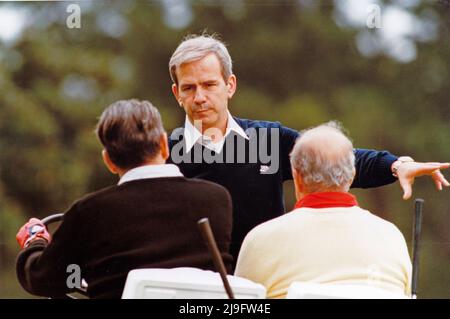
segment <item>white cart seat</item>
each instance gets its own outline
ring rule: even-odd
[[[124,299],[226,299],[228,298],[219,273],[211,271],[207,271],[195,268],[181,267],[182,268],[162,269],[158,268],[133,270],[129,272],[122,297]],[[266,291],[265,287],[246,279],[234,276],[228,275],[228,280],[236,299],[264,299],[266,295]]]

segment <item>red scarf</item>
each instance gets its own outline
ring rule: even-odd
[[[340,207],[346,207],[359,206],[355,196],[349,193],[339,192],[322,192],[320,193],[312,193],[305,196],[295,204],[295,208],[307,207],[310,208],[317,208]]]

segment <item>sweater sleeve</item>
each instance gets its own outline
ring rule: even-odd
[[[353,188],[368,188],[382,186],[395,182],[397,179],[392,175],[391,168],[392,163],[397,160],[397,157],[386,151],[379,151],[364,149],[354,149],[355,157],[355,161],[356,175],[351,186]]]
[[[80,229],[75,214],[78,205],[74,205],[69,211],[65,213],[63,221],[60,226],[54,234],[50,244],[43,240],[37,240],[33,242],[26,248],[19,253],[16,262],[16,273],[19,281],[23,288],[30,293],[35,295],[51,297],[60,297],[72,290],[68,288],[67,280],[71,273],[67,272],[68,266],[72,264],[80,265],[80,260],[77,251],[81,238],[79,234]]]
[[[293,129],[281,126],[280,130],[281,130],[280,134],[281,138],[281,145],[280,149],[281,155],[280,161],[281,163],[282,175],[283,181],[292,180],[292,174],[290,160],[290,154],[294,146],[297,139],[300,135],[300,133]]]
[[[380,151],[365,149],[354,149],[355,161],[356,175],[351,188],[371,188],[386,185],[395,182],[397,179],[392,175],[391,168],[392,163],[398,158],[387,151]],[[283,181],[293,179],[290,162],[290,154],[300,133],[295,130],[285,127],[281,127],[281,148],[280,160],[283,173]]]

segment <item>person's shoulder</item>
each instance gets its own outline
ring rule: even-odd
[[[117,191],[117,185],[110,185],[112,186],[105,187],[100,189],[86,194],[75,201],[72,206],[85,206],[93,203],[97,201],[102,199],[104,197],[114,193]]]
[[[64,212],[64,219],[66,220],[72,218],[72,217],[77,218],[83,215],[91,209],[96,207],[103,197],[116,191],[117,185],[112,185],[107,187],[106,187],[86,194],[73,202],[68,209]]]
[[[231,210],[232,206],[232,201],[231,196],[228,190],[224,187],[216,183],[204,180],[192,178],[186,178],[185,183],[186,187],[184,187],[183,191],[190,193],[189,197],[192,205],[200,205],[203,207],[208,207],[212,210]]]
[[[297,130],[284,126],[280,122],[276,121],[255,120],[245,119],[234,117],[235,120],[245,131],[250,130],[268,129],[268,130],[272,129],[276,129],[280,132],[282,136],[288,137],[292,137],[293,139],[297,138],[299,134]]]
[[[86,202],[91,201],[116,192],[118,187],[118,186],[114,184],[94,191],[86,194],[78,200],[81,202]]]
[[[242,250],[252,250],[260,248],[265,246],[265,242],[269,239],[273,239],[273,235],[278,234],[277,229],[279,228],[275,226],[276,222],[273,220],[269,220],[252,228],[246,235],[243,241]]]
[[[206,217],[212,218],[217,221],[223,222],[228,221],[223,226],[227,225],[231,227],[232,206],[233,208],[231,196],[226,188],[218,184],[212,182],[199,179],[190,178],[186,178],[181,186],[182,186],[177,193],[180,196],[184,198],[188,198],[189,202],[188,206],[193,215],[191,216]]]
[[[254,128],[256,129],[261,128],[281,128],[282,126],[280,122],[261,120],[254,120],[235,117],[233,117],[236,122],[245,130],[245,129]]]
[[[362,217],[364,218],[370,223],[371,227],[376,227],[379,232],[381,232],[386,235],[390,234],[393,237],[404,239],[404,237],[402,233],[398,227],[393,223],[365,209],[359,207],[356,209],[359,209],[362,213]]]
[[[262,223],[256,226],[249,232],[248,237],[256,240],[258,238],[272,238],[283,232],[286,228],[292,225],[298,223],[292,219],[297,219],[300,215],[289,213],[284,214],[274,218]]]
[[[229,197],[229,193],[227,189],[221,185],[218,184],[213,182],[201,179],[193,178],[184,178],[184,183],[189,187],[202,192],[202,194],[216,194],[223,195]]]

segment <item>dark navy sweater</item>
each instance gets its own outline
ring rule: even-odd
[[[175,129],[169,139],[169,146],[171,151],[170,162],[178,165],[181,171],[186,177],[203,179],[217,183],[225,187],[231,194],[233,205],[233,222],[231,252],[236,261],[240,247],[246,234],[255,226],[268,220],[279,216],[285,212],[283,193],[283,182],[292,178],[289,155],[299,135],[298,131],[282,126],[277,122],[259,121],[234,118],[237,122],[249,136],[248,140],[233,131],[226,138],[222,151],[218,155],[198,143],[190,150],[186,151],[183,133],[184,128]],[[352,187],[365,188],[375,187],[391,183],[396,180],[391,174],[391,165],[397,158],[388,152],[362,149],[355,149],[356,165],[356,174]],[[236,150],[244,146],[244,154]],[[231,158],[235,158],[233,163],[229,163]],[[202,160],[198,162],[199,154]],[[242,154],[245,158],[238,158]],[[278,145],[273,143],[279,141]],[[215,157],[215,161],[210,160]]]

